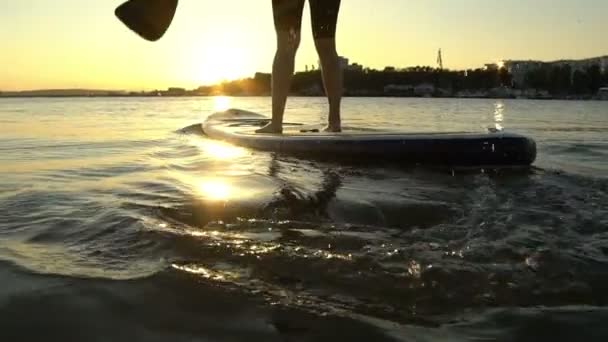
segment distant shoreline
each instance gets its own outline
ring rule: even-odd
[[[506,61],[496,64],[487,64],[482,68],[462,70],[454,70],[424,66],[409,67],[400,69],[388,65],[382,70],[366,68],[356,63],[350,65],[348,59],[341,58],[343,73],[344,97],[415,98],[463,98],[488,99],[577,100],[608,100],[608,55],[584,60],[547,62],[531,61]],[[169,98],[186,97],[230,96],[237,97],[270,96],[272,89],[272,73],[257,72],[251,77],[224,81],[211,85],[203,85],[191,90],[181,87],[169,87],[165,89],[143,90],[127,90],[84,88],[53,88],[28,90],[0,91],[0,97],[9,98],[70,98],[93,97],[165,97]],[[290,90],[292,96],[315,97],[324,97],[324,90],[321,70],[313,68],[294,73]]]
[[[607,99],[602,99],[595,96],[588,95],[584,96],[548,97],[541,96],[537,97],[511,97],[489,96],[413,96],[391,95],[369,94],[371,95],[344,95],[344,98],[393,98],[448,99],[492,99],[517,100],[568,101],[607,101]],[[172,98],[211,98],[221,96],[240,98],[255,97],[270,97],[270,95],[226,95],[222,94],[212,95],[164,95],[160,96],[139,94],[138,95],[122,94],[98,95],[20,95],[13,95],[9,94],[5,95],[0,94],[0,98],[13,99],[24,98],[22,99],[45,98]],[[323,95],[314,95],[292,94],[289,96],[296,97],[323,98]]]

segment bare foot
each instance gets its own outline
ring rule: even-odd
[[[342,131],[341,126],[339,125],[328,125],[327,127],[323,129],[323,132],[334,133],[341,133]]]
[[[272,123],[270,123],[268,124],[262,128],[255,131],[255,133],[264,134],[282,134],[282,127],[277,127]]]

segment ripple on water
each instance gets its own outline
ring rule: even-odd
[[[536,130],[538,121],[529,114],[554,115],[535,102],[503,102],[501,125],[519,128],[538,136],[541,158],[536,168],[522,172],[503,170],[444,170],[388,165],[351,165],[303,160],[231,147],[204,139],[195,125],[177,134],[171,133],[185,122],[201,122],[200,103],[188,99],[187,110],[179,110],[154,98],[151,103],[121,105],[134,111],[131,116],[110,112],[70,123],[78,134],[52,145],[36,136],[53,137],[66,123],[54,128],[42,126],[9,143],[0,139],[2,164],[0,187],[0,258],[21,267],[25,272],[81,278],[123,279],[175,277],[185,282],[261,300],[268,307],[322,314],[333,313],[372,321],[390,331],[380,320],[429,326],[445,323],[452,336],[495,336],[477,325],[493,322],[508,328],[519,317],[532,324],[548,317],[570,320],[572,315],[522,309],[523,317],[507,311],[513,307],[603,306],[607,303],[608,270],[608,191],[601,131]],[[346,104],[353,124],[364,122],[381,127],[443,130],[481,125],[480,118],[491,117],[497,107],[494,101],[467,102],[467,111],[454,109],[454,102],[425,102],[398,100],[378,107],[377,101]],[[289,115],[304,121],[325,107],[323,101],[294,99],[301,107]],[[563,111],[545,120],[544,126],[569,116]],[[406,332],[426,336],[437,336],[419,326]],[[142,140],[119,138],[132,131]],[[197,292],[193,291],[182,298],[185,302]],[[64,102],[54,115],[63,114]]]

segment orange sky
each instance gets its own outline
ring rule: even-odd
[[[165,37],[157,43],[146,42],[124,28],[113,16],[113,10],[122,0],[17,0],[0,2],[0,40],[3,46],[0,55],[0,90],[52,88],[93,88],[138,90],[178,86],[190,88],[227,79],[250,76],[257,71],[270,71],[275,46],[270,0],[182,0],[174,23]],[[437,0],[415,1],[393,0],[344,0],[338,32],[339,53],[369,67],[434,65],[438,47],[444,50],[444,65],[449,68],[475,67],[505,58],[548,59],[589,57],[608,53],[604,32],[608,32],[608,21],[603,17],[608,11],[608,0],[512,0],[508,1],[486,0]],[[297,62],[298,70],[317,61],[310,33],[308,14],[306,9],[302,45]]]

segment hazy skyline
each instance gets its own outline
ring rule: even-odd
[[[165,37],[157,43],[146,42],[130,32],[115,19],[113,11],[123,0],[0,0],[0,39],[2,46],[0,57],[0,90],[52,88],[97,88],[134,90],[181,86],[190,88],[226,79],[251,76],[255,71],[270,71],[275,44],[270,0],[181,0],[176,19]],[[446,0],[343,0],[338,31],[339,53],[362,65],[379,68],[389,65],[399,67],[435,64],[437,49],[442,48],[444,53],[444,66],[451,69],[475,67],[502,59],[534,59],[547,60],[590,57],[608,54],[608,46],[606,42],[608,1],[602,0],[462,0],[458,1]],[[297,70],[316,63],[317,57],[312,42],[308,12],[306,7],[301,48],[298,55]]]

